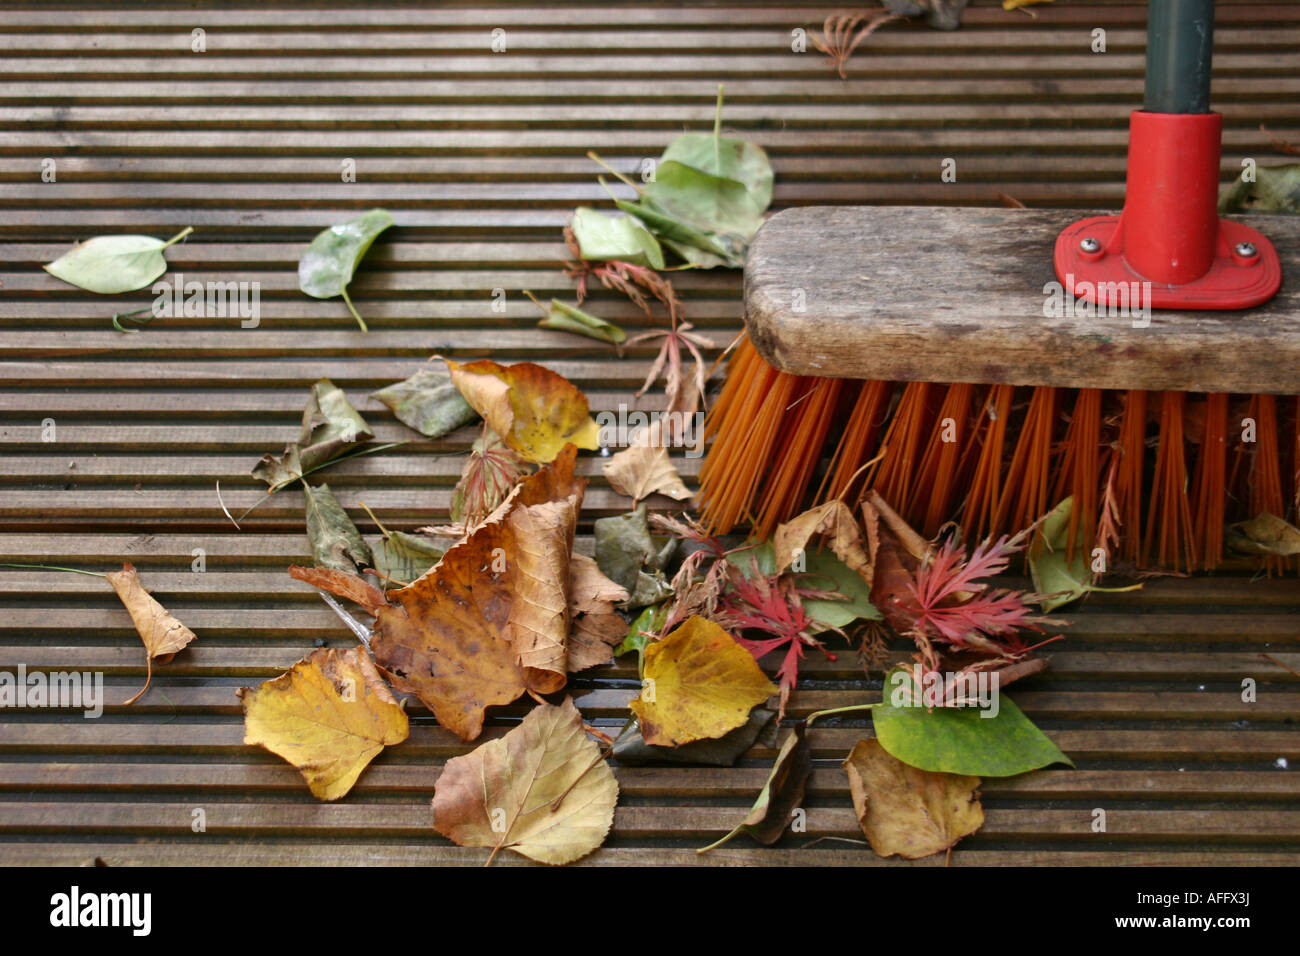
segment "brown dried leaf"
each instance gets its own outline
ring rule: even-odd
[[[614,648],[624,639],[628,624],[614,608],[628,599],[628,591],[601,573],[595,559],[574,552],[570,559],[570,610],[572,625],[567,647],[567,667],[571,674],[611,660]]]
[[[652,494],[659,493],[678,500],[690,499],[691,493],[682,481],[662,443],[647,440],[645,443],[638,442],[615,454],[602,465],[602,469],[614,490],[633,499],[634,504]]]
[[[146,684],[138,693],[125,702],[124,706],[132,704],[146,692],[151,682],[153,661],[164,664],[171,660],[172,656],[196,639],[196,635],[163,607],[144,588],[133,565],[127,561],[120,572],[110,572],[105,576],[126,608],[145,647],[147,672]]]
[[[842,501],[836,499],[810,509],[777,527],[772,540],[777,573],[784,572],[794,561],[798,553],[806,554],[809,541],[813,536],[826,536],[833,552],[846,566],[860,575],[869,587],[873,584],[873,567],[864,546],[863,533],[850,508]]]
[[[854,807],[863,830],[874,851],[882,857],[898,855],[908,859],[920,859],[948,849],[983,825],[984,817],[978,794],[979,777],[926,771],[904,764],[885,750],[875,738],[859,741],[842,764],[848,775]]]

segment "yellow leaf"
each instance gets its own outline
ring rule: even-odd
[[[245,714],[245,744],[262,746],[291,763],[303,774],[313,795],[322,800],[337,800],[349,791],[364,768],[386,746],[402,742],[409,734],[408,718],[381,678],[365,649],[320,648],[309,655],[283,675],[241,695]]]
[[[462,846],[492,848],[488,863],[504,847],[539,862],[561,865],[590,853],[602,844],[612,825],[619,786],[598,747],[586,734],[580,714],[568,697],[561,706],[544,704],[530,711],[520,725],[498,739],[488,741],[470,753],[448,761],[438,779],[432,804],[435,830]]]
[[[1040,3],[1054,2],[1054,0],[1003,0],[1002,8],[1007,11],[1012,11],[1021,8]]]
[[[806,554],[810,539],[816,536],[827,536],[833,552],[845,565],[859,574],[870,588],[873,582],[873,567],[863,543],[863,533],[850,508],[843,502],[836,499],[810,509],[778,527],[772,538],[777,574],[786,571],[800,554]]]
[[[147,674],[145,686],[123,706],[130,705],[146,692],[151,682],[152,664],[156,658],[161,665],[167,663],[174,654],[196,639],[196,635],[155,600],[144,588],[133,565],[125,562],[122,571],[108,573],[106,577],[127,610],[145,646]]]
[[[854,807],[863,830],[874,851],[883,858],[898,854],[906,859],[919,859],[946,850],[982,826],[984,817],[977,789],[980,782],[978,777],[921,770],[903,763],[888,753],[875,738],[859,741],[842,764],[848,775]]]
[[[599,428],[590,415],[586,396],[564,377],[542,366],[526,362],[504,367],[487,359],[464,365],[448,361],[452,381],[465,399],[486,421],[489,427],[510,448],[530,461],[543,463],[553,461],[568,442],[589,451],[599,448]]]
[[[615,454],[602,464],[602,469],[614,490],[633,499],[634,504],[652,494],[660,493],[677,500],[686,500],[692,495],[676,471],[665,447],[648,444],[634,444]]]
[[[697,740],[719,737],[746,722],[752,708],[779,691],[755,663],[753,656],[716,623],[694,615],[663,640],[648,645],[644,659],[644,681],[641,695],[629,704],[637,716],[646,743],[657,746],[675,746]]]

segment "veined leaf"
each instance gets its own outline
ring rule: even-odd
[[[733,234],[747,244],[762,223],[763,210],[742,183],[712,175],[671,159],[658,165],[655,179],[646,185],[646,195],[668,214],[698,229],[719,234]]]
[[[570,332],[619,346],[628,339],[626,333],[619,327],[603,319],[553,298],[546,315],[537,325],[542,328]]]
[[[180,233],[166,241],[143,235],[111,235],[94,237],[75,246],[61,257],[42,267],[51,275],[85,290],[102,294],[114,294],[135,291],[146,287],[166,272],[167,266],[162,250],[187,236],[194,230],[188,227]]]
[[[326,484],[313,488],[304,481],[303,486],[306,502],[306,527],[315,565],[355,574],[358,570],[372,564],[372,554],[358,530]]]
[[[363,331],[368,331],[367,325],[353,305],[347,292],[357,266],[377,236],[394,223],[386,209],[376,208],[356,219],[329,228],[316,235],[299,261],[299,281],[301,291],[315,298],[326,299],[341,295]]]
[[[886,677],[883,700],[871,710],[877,739],[888,752],[906,764],[928,771],[987,777],[1006,777],[1057,763],[1075,764],[1023,714],[1007,695],[990,690],[998,708],[924,706],[923,693],[906,670],[896,669]]]
[[[737,181],[747,190],[758,208],[763,211],[770,205],[773,185],[773,172],[766,153],[761,147],[740,139],[724,138],[715,133],[690,133],[677,136],[662,154],[662,161],[674,161],[720,178]]]

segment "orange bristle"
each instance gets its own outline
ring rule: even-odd
[[[1141,543],[1141,504],[1143,476],[1145,461],[1145,440],[1147,425],[1147,393],[1142,390],[1129,390],[1124,397],[1119,436],[1114,454],[1120,455],[1114,488],[1116,505],[1119,513],[1122,532],[1121,553],[1125,559],[1135,564],[1139,562]]]
[[[1223,555],[1223,531],[1227,498],[1226,466],[1227,444],[1228,396],[1225,392],[1207,395],[1204,425],[1192,493],[1192,511],[1194,526],[1199,532],[1200,567],[1205,570],[1213,569],[1221,562]]]
[[[803,378],[798,381],[803,393],[788,410],[771,457],[771,469],[763,491],[764,502],[755,521],[755,530],[759,537],[766,539],[780,522],[793,513],[797,513],[812,475],[818,464],[843,386],[843,380],[835,379]]]
[[[1156,552],[1158,565],[1176,570],[1194,568],[1196,548],[1188,498],[1184,445],[1184,430],[1185,392],[1161,392],[1160,397],[1160,428],[1145,539],[1142,548],[1141,564],[1149,566],[1152,545],[1158,541]]]
[[[931,417],[928,408],[933,386],[923,382],[910,382],[904,388],[893,418],[885,434],[881,461],[868,472],[867,485],[877,491],[887,502],[898,502],[897,511],[910,523],[916,524],[916,517],[906,505],[913,500],[913,489],[917,480],[917,468],[922,452],[922,443],[930,428]]]
[[[1048,487],[1057,389],[1050,387],[1034,387],[1014,454],[1003,484],[1003,491],[989,535],[1016,531],[1029,526],[1055,504],[1048,499]]]
[[[874,380],[862,383],[843,432],[835,447],[825,479],[815,498],[820,501],[836,498],[847,498],[852,486],[859,485],[860,473],[876,446],[880,428],[887,414],[889,401],[895,387],[887,381]]]
[[[907,513],[920,516],[920,531],[927,537],[932,537],[953,511],[955,495],[961,484],[962,445],[968,441],[970,410],[975,389],[971,384],[958,383],[949,386],[935,420],[919,471],[913,495],[907,506]]]
[[[1100,469],[1102,391],[1098,389],[1080,389],[1077,395],[1058,469],[1052,499],[1058,502],[1070,495],[1074,500],[1067,532],[1067,560],[1072,562],[1081,536],[1084,542],[1093,541],[1096,531]]]
[[[961,525],[964,538],[970,542],[991,535],[997,506],[1002,494],[1001,480],[1005,443],[1015,390],[1013,386],[999,385],[992,388],[981,413],[982,425],[976,427],[981,437],[978,460],[964,507]]]

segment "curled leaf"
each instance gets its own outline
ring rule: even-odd
[[[318,648],[284,674],[252,690],[242,689],[245,724],[245,745],[260,745],[286,760],[301,772],[314,796],[325,802],[345,796],[370,761],[386,747],[404,741],[409,733],[409,720],[363,649],[356,647],[348,649]]]
[[[1259,556],[1287,556],[1300,554],[1300,529],[1268,512],[1262,512],[1252,519],[1229,526],[1227,544],[1238,553]]]
[[[846,566],[860,574],[869,590],[873,582],[873,569],[864,546],[863,533],[852,512],[844,502],[835,499],[804,512],[778,527],[772,538],[777,573],[784,571],[801,556],[806,558],[810,541],[815,537],[825,537],[834,553]]]
[[[569,562],[570,591],[569,606],[572,625],[567,646],[566,658],[568,672],[574,673],[611,660],[614,655],[614,646],[624,639],[628,623],[615,611],[615,606],[627,600],[628,592],[601,572],[595,560],[585,555],[573,553]]]
[[[1129,591],[1141,588],[1141,584],[1120,588],[1101,588],[1092,584],[1093,576],[1089,562],[1090,557],[1085,540],[1085,528],[1079,526],[1072,560],[1069,556],[1068,540],[1073,501],[1072,495],[1063,500],[1037,525],[1028,557],[1034,589],[1040,597],[1039,603],[1044,613],[1068,603],[1092,591]]]
[[[597,316],[553,298],[546,315],[537,325],[541,328],[570,332],[619,346],[626,341],[627,335],[621,328]]]
[[[399,420],[427,437],[437,438],[474,421],[478,416],[452,384],[448,373],[422,368],[405,380],[375,392],[371,396],[389,407]]]
[[[320,299],[328,299],[341,295],[363,331],[367,331],[367,325],[353,305],[347,291],[357,267],[376,237],[394,223],[391,215],[383,208],[376,208],[355,219],[327,228],[315,236],[299,262],[299,288],[309,296]]]
[[[106,577],[128,612],[146,650],[147,676],[145,686],[123,705],[131,705],[150,687],[154,659],[163,665],[197,637],[193,632],[170,613],[145,590],[133,565],[127,561],[121,571],[108,573]]]
[[[313,384],[310,397],[302,416],[298,441],[287,445],[282,456],[265,455],[252,470],[253,476],[267,483],[271,492],[297,481],[306,473],[337,457],[354,445],[372,439],[373,434],[367,423],[351,405],[342,391],[325,378]]]
[[[682,481],[663,443],[647,442],[643,443],[637,442],[612,456],[602,464],[602,469],[614,490],[633,499],[634,504],[652,494],[662,494],[677,500],[690,499],[691,493]]]
[[[518,727],[465,755],[448,760],[439,778],[432,803],[434,828],[460,846],[492,848],[489,863],[503,847],[544,864],[563,865],[587,855],[602,844],[612,825],[619,786],[598,747],[586,734],[581,715],[568,697],[561,706],[543,704],[530,711]]]
[[[718,625],[702,617],[692,616],[671,634],[645,648],[643,691],[629,705],[639,720],[645,742],[658,746],[673,746],[697,740],[719,737],[746,722],[751,710],[778,691],[757,665],[752,656]]]
[[[788,735],[776,757],[771,771],[750,811],[741,823],[716,842],[696,851],[702,854],[723,844],[742,832],[746,833],[762,845],[770,845],[778,840],[788,825],[793,811],[803,803],[806,782],[812,770],[812,751],[806,739],[806,724],[801,723]]]
[[[665,267],[662,251],[656,238],[633,216],[614,217],[588,207],[579,207],[573,214],[572,227],[581,258],[590,261],[620,260],[660,270]]]
[[[568,442],[590,451],[599,447],[599,428],[590,416],[586,396],[564,377],[542,366],[527,362],[506,366],[487,360],[466,364],[448,361],[452,381],[470,404],[509,448],[533,462],[551,462]]]
[[[863,830],[873,850],[881,857],[899,855],[907,859],[920,859],[948,849],[983,825],[984,817],[978,791],[979,777],[926,771],[903,763],[884,749],[876,739],[858,741],[843,763],[849,781],[854,807]]]

